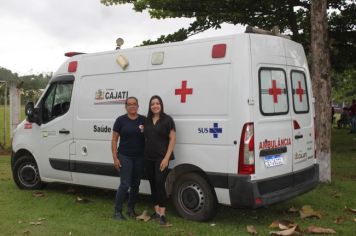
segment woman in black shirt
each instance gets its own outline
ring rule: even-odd
[[[149,104],[149,109],[145,126],[144,134],[145,136],[145,147],[144,152],[146,173],[150,183],[151,191],[151,196],[154,206],[155,212],[150,218],[160,219],[160,225],[165,226],[167,222],[165,214],[167,201],[167,197],[165,189],[165,183],[168,173],[169,160],[174,159],[173,151],[176,138],[175,125],[173,119],[168,115],[164,113],[162,99],[156,95],[151,97]]]

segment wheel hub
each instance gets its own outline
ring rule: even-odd
[[[35,165],[27,163],[26,163],[19,169],[18,174],[19,179],[23,185],[28,186],[26,187],[31,187],[37,184],[37,183],[39,179],[38,171]]]
[[[200,187],[196,184],[190,184],[182,188],[181,192],[180,197],[182,204],[186,210],[195,212],[199,211],[203,207],[205,199],[204,193],[203,192]]]

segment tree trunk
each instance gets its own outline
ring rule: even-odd
[[[315,116],[316,136],[316,155],[319,165],[320,170],[319,173],[321,182],[331,182],[331,151],[330,147],[331,141],[331,91],[330,68],[330,59],[328,39],[327,18],[327,0],[312,0],[311,5],[311,70],[313,90],[315,99],[315,110],[316,118]]]

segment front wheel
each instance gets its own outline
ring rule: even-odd
[[[16,184],[20,189],[39,189],[44,185],[41,181],[40,176],[38,169],[38,167],[34,159],[30,156],[24,155],[26,156],[22,156],[15,162],[13,172],[13,177]]]
[[[174,187],[173,196],[173,201],[174,205],[180,216],[184,218],[196,221],[206,221],[214,217],[216,213],[217,209],[217,203],[215,195],[212,188],[202,176],[196,173],[190,173],[182,176],[178,179]]]

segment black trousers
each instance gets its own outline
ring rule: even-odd
[[[165,182],[169,171],[168,170],[168,166],[164,171],[160,171],[160,167],[161,161],[153,161],[145,159],[145,171],[149,181],[151,190],[151,199],[154,205],[158,205],[160,207],[166,207],[168,198],[166,193],[165,186]]]

